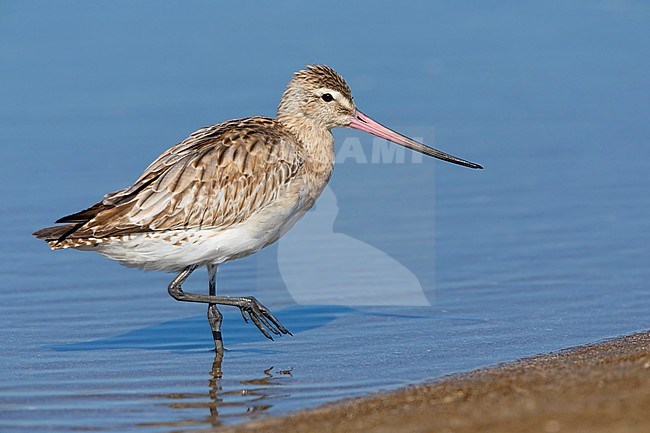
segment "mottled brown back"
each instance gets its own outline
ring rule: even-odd
[[[238,223],[272,203],[284,186],[293,180],[303,163],[302,146],[288,130],[275,120],[262,116],[228,121],[198,130],[182,142],[166,151],[150,165],[132,186],[106,195],[102,201],[83,211],[60,219],[60,223],[74,223],[63,227],[53,227],[36,232],[35,236],[48,240],[68,238],[100,238],[140,232],[161,231],[190,228],[225,228]]]

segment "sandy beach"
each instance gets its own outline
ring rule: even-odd
[[[584,346],[580,346],[555,353],[541,355],[440,379],[435,382],[362,398],[349,400],[295,413],[285,417],[272,418],[219,429],[220,432],[347,432],[406,432],[410,433],[435,432],[608,432],[650,432],[650,332],[643,332]]]

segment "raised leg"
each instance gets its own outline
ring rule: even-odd
[[[224,351],[221,328],[223,317],[215,304],[209,304],[207,313],[212,332],[216,352],[222,356]],[[209,296],[216,296],[216,277],[217,265],[207,265],[209,277]]]
[[[194,265],[187,267],[177,275],[168,287],[169,294],[175,299],[180,301],[235,306],[239,308],[243,318],[247,323],[249,318],[266,337],[273,340],[268,331],[276,335],[285,334],[291,334],[271,313],[266,307],[261,304],[253,297],[231,297],[201,294],[186,292],[182,291],[182,285],[189,276],[198,266]]]

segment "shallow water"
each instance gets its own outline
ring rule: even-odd
[[[174,431],[230,423],[289,411],[648,328],[649,309],[650,171],[648,8],[639,2],[556,2],[528,10],[516,3],[460,9],[423,2],[410,7],[355,3],[339,15],[320,7],[258,5],[245,11],[206,2],[183,6],[122,3],[100,6],[76,1],[52,5],[5,1],[0,18],[0,105],[2,160],[1,265],[3,299],[0,308],[0,430],[13,431],[119,430]],[[268,341],[231,309],[223,308],[226,353],[218,380],[204,306],[175,303],[165,292],[172,275],[129,270],[94,254],[71,251],[53,253],[28,234],[132,181],[159,152],[206,123],[252,114],[271,114],[291,72],[309,62],[330,63],[348,79],[360,107],[378,120],[447,151],[486,166],[480,171],[388,153],[383,143],[349,131],[337,131],[337,167],[329,189],[313,211],[278,244],[252,257],[221,266],[218,283],[221,294],[258,296],[295,335]],[[202,269],[190,278],[188,289],[205,291],[206,273]],[[381,25],[384,15],[392,17],[392,25]]]

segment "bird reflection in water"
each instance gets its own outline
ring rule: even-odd
[[[167,401],[168,406],[174,409],[191,409],[208,408],[209,414],[205,416],[188,418],[170,423],[164,423],[165,427],[187,427],[207,424],[213,427],[220,426],[229,418],[254,417],[267,411],[273,407],[271,400],[287,396],[273,389],[278,386],[286,385],[286,380],[292,378],[292,369],[277,369],[273,366],[264,370],[260,376],[238,381],[241,386],[224,385],[222,381],[223,377],[222,363],[223,359],[223,353],[216,352],[213,362],[208,383],[208,391],[207,395],[200,393],[172,393],[159,396]],[[157,422],[156,426],[163,426]]]

